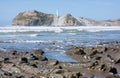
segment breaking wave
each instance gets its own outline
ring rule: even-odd
[[[83,32],[81,31],[88,32],[94,32],[109,31],[120,30],[120,26],[79,26],[75,27],[74,25],[74,27],[70,26],[64,27],[52,27],[40,26],[38,27],[39,26],[35,27],[31,26],[33,27],[29,27],[21,26],[23,27],[17,26],[6,26],[4,27],[0,27],[0,33],[7,33],[22,32],[53,32],[57,33],[68,32]]]

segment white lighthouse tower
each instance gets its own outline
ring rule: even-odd
[[[54,24],[52,25],[57,26],[60,24],[58,24],[59,16],[59,10],[57,9],[55,14],[54,15]]]

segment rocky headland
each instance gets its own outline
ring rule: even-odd
[[[120,42],[102,42],[97,45],[98,46],[90,47],[75,47],[70,48],[69,52],[65,53],[67,54],[78,61],[79,62],[61,62],[54,59],[48,59],[48,58],[44,56],[44,51],[43,51],[40,49],[34,50],[31,52],[20,52],[15,50],[8,52],[0,52],[0,77],[3,78],[120,78]]]
[[[75,17],[70,14],[66,14],[65,16],[57,16],[54,14],[48,14],[34,10],[30,10],[28,11],[22,12],[17,15],[12,21],[12,25],[23,26],[51,26],[55,25],[62,26],[119,26],[120,24],[120,19],[114,20],[105,20],[99,21],[87,18],[81,17]]]

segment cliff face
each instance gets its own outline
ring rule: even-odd
[[[39,26],[43,25],[44,26],[55,25],[70,26],[82,25],[77,19],[70,14],[68,14],[64,16],[57,16],[53,14],[47,14],[33,10],[29,11],[27,11],[20,13],[13,19],[12,24],[13,25],[28,26]]]
[[[31,11],[27,11],[20,13],[13,19],[12,24],[12,25],[27,26],[49,26],[53,25],[66,26],[115,26],[120,25],[120,19],[116,20],[110,20],[98,21],[91,19],[82,17],[76,18],[74,17],[70,14],[68,14],[64,16],[57,16],[53,14],[48,14],[40,12],[33,10],[29,10]]]
[[[74,17],[70,14],[66,14],[68,15],[62,16],[60,17],[58,21],[58,25],[69,26],[79,26],[84,25],[80,22]]]
[[[12,24],[14,25],[18,25],[29,26],[33,26],[46,25],[51,25],[53,21],[53,17],[55,17],[51,14],[47,14],[33,10],[29,11],[28,11],[20,13],[13,19]]]

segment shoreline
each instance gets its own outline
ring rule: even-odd
[[[120,77],[120,42],[116,42],[102,42],[98,45],[101,45],[101,46],[95,47],[73,47],[65,54],[67,54],[78,61],[80,62],[61,62],[57,60],[53,59],[48,59],[48,58],[44,56],[44,51],[43,51],[40,49],[33,50],[32,52],[19,52],[15,50],[10,52],[0,52],[0,76],[3,78],[9,77],[10,78],[48,78],[52,77],[57,78],[80,78],[78,77],[82,78],[86,77],[91,78],[97,77],[102,78],[115,78]],[[102,46],[105,45],[110,45],[110,47],[106,47]]]

